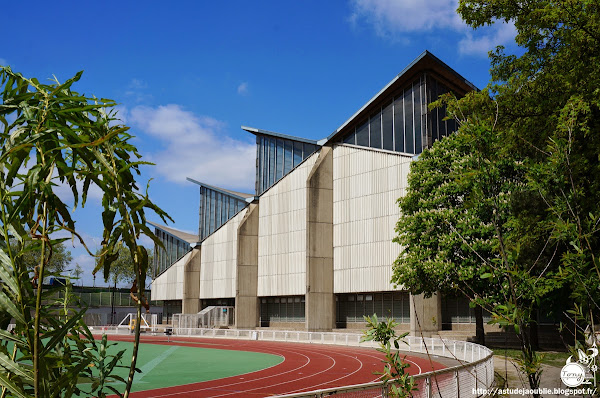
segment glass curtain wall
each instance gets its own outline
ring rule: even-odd
[[[155,245],[154,252],[154,268],[153,277],[155,277],[162,273],[174,263],[186,254],[191,250],[189,243],[171,235],[155,227],[155,234],[163,244],[164,248]]]
[[[288,140],[270,136],[261,135],[257,135],[257,154],[256,177],[256,194],[260,195],[282,178],[305,159],[317,150],[317,145],[298,141]]]
[[[371,316],[376,313],[379,318],[392,318],[399,323],[410,323],[410,309],[409,296],[407,292],[385,292],[383,293],[369,293],[347,294],[340,294],[336,295],[336,326],[340,328],[347,327],[347,323],[364,323],[364,316]]]
[[[413,154],[420,154],[424,148],[431,146],[433,142],[457,130],[457,123],[453,120],[443,121],[447,108],[443,107],[428,111],[427,105],[449,91],[447,87],[432,77],[424,75],[414,81],[395,97],[390,99],[381,107],[367,118],[359,121],[353,130],[342,138],[343,143]]]
[[[270,326],[271,322],[305,322],[305,296],[291,296],[289,297],[267,297],[261,298],[260,313],[260,322],[261,326]]]
[[[199,232],[200,240],[203,240],[214,232],[245,207],[247,203],[242,199],[202,186],[200,188],[200,211]]]

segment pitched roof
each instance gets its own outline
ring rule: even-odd
[[[152,222],[148,221],[148,223],[157,228],[163,231],[191,244],[195,243],[199,241],[199,236],[185,232],[172,228]]]
[[[382,100],[390,98],[397,91],[404,88],[409,83],[417,76],[424,72],[432,72],[443,78],[444,82],[448,84],[449,88],[461,95],[465,94],[478,88],[430,52],[425,50],[393,79],[345,122],[327,137],[327,142],[334,141],[345,133],[344,129],[350,125],[354,120],[368,116],[376,108],[381,105]]]
[[[241,200],[245,200],[249,198],[253,198],[254,196],[253,194],[243,193],[218,187],[213,186],[193,179],[188,177],[187,176],[186,180],[212,190],[226,194],[226,195],[236,197]]]

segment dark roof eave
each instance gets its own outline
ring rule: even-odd
[[[192,244],[198,241],[199,239],[198,235],[191,234],[172,228],[149,221],[148,220],[148,224],[149,224],[179,239],[187,242]]]
[[[320,145],[319,141],[292,136],[275,132],[245,126],[241,126],[241,130],[242,129],[252,134],[257,135],[265,135],[283,139],[306,143],[316,145]]]
[[[199,185],[226,195],[232,197],[245,201],[249,198],[254,197],[254,194],[249,194],[238,192],[233,191],[222,188],[217,187],[198,181],[188,177],[186,177],[186,180]]]

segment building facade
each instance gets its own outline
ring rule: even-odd
[[[257,137],[256,193],[244,194],[210,186],[190,179],[200,186],[199,236],[182,234],[170,228],[155,224],[157,236],[166,243],[166,250],[156,249],[152,294],[155,299],[180,306],[183,313],[195,313],[209,305],[234,305],[237,328],[278,327],[316,331],[364,326],[363,316],[375,314],[381,317],[392,317],[405,328],[415,333],[431,334],[459,323],[469,324],[475,320],[469,307],[451,300],[443,303],[441,297],[426,298],[411,295],[400,287],[390,283],[393,263],[402,248],[391,240],[395,237],[395,225],[400,215],[396,200],[407,192],[409,167],[421,151],[457,129],[454,120],[444,120],[445,108],[428,109],[428,105],[448,91],[461,96],[476,88],[429,52],[424,52],[325,140],[315,141],[254,128],[241,127]],[[179,251],[187,242],[187,250]]]

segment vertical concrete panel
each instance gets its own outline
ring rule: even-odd
[[[199,293],[200,285],[201,255],[201,249],[194,248],[189,254],[187,260],[183,265],[182,305],[182,313],[187,314],[194,314],[200,311],[200,307]]]
[[[248,211],[237,229],[237,276],[235,302],[236,303],[235,320],[236,327],[241,328],[254,328],[259,326],[259,302],[257,297],[258,277],[258,243],[259,221],[259,207],[258,203],[253,203],[248,206]]]
[[[331,330],[334,326],[335,316],[335,303],[333,291],[333,148],[324,146],[306,181],[307,190],[306,195],[307,209],[306,250],[306,329],[311,331]]]
[[[409,296],[410,302],[410,333],[414,336],[418,336],[431,337],[437,335],[441,328],[441,295],[435,295],[430,298],[426,298],[422,295],[411,295]]]

